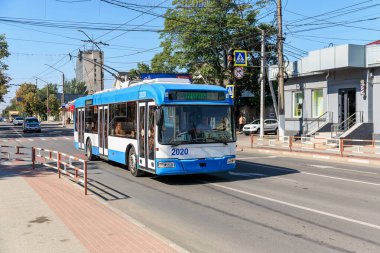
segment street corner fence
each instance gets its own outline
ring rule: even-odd
[[[34,147],[32,151],[33,170],[36,164],[40,164],[53,169],[57,169],[59,178],[63,175],[68,176],[73,179],[78,183],[82,183],[84,187],[85,195],[87,195],[87,188],[88,183],[87,170],[87,160],[81,159],[74,156],[70,155],[57,151],[46,149]]]
[[[315,151],[323,153],[330,153],[342,156],[360,156],[368,158],[373,158],[380,159],[380,140],[370,140],[348,139],[320,138],[293,136],[285,136],[280,139],[277,136],[269,135],[262,137],[258,137],[254,135],[251,135],[251,148],[264,148],[262,147],[293,151]]]
[[[1,145],[0,146],[0,159],[8,160],[27,161],[32,161],[32,152],[33,154],[32,148],[28,147],[19,146]]]

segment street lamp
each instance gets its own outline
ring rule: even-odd
[[[46,105],[47,109],[46,107],[47,123],[49,120],[49,110],[50,112],[49,105],[49,83],[45,81],[38,77],[34,76],[35,79],[37,80],[37,79],[46,83],[47,84],[46,88],[47,86],[47,94]]]
[[[65,97],[64,92],[64,87],[65,77],[64,72],[63,72],[52,66],[47,64],[43,64],[45,65],[61,73],[62,73],[62,90],[61,105],[62,108],[62,104],[63,106],[65,99],[64,101]],[[62,110],[62,125],[65,125],[65,112],[66,111]]]

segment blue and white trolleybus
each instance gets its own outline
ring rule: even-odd
[[[126,165],[133,176],[139,176],[146,172],[158,175],[168,175],[206,173],[225,171],[235,168],[236,146],[236,139],[233,112],[233,102],[224,88],[216,85],[199,85],[191,84],[187,79],[167,79],[148,80],[117,89],[107,90],[80,98],[75,101],[75,114],[74,118],[75,126],[74,137],[76,149],[84,149],[89,160],[98,157],[114,161]]]

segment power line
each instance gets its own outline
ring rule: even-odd
[[[292,21],[291,20],[288,24],[296,23],[310,19],[317,17],[320,17],[341,12],[346,9],[348,9],[352,7],[354,7],[370,2],[375,1],[373,0],[367,0],[365,1],[364,1],[354,4],[344,7],[332,10],[333,11],[330,11],[322,13],[312,16],[296,20]]]

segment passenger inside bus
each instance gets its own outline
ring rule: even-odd
[[[125,136],[125,130],[123,129],[122,122],[116,122],[115,127],[115,132],[114,130],[115,135],[120,136]]]

